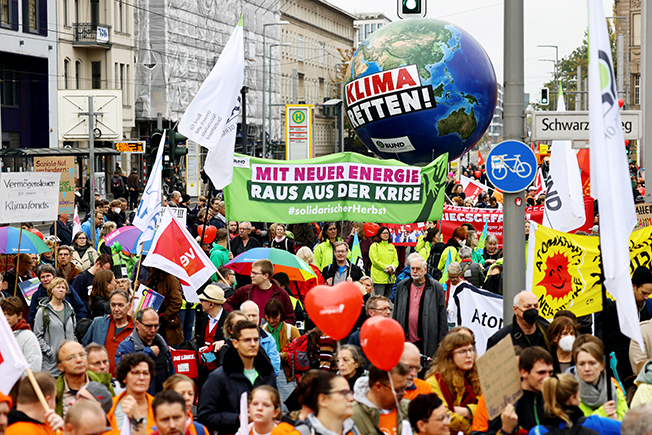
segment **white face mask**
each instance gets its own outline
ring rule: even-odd
[[[121,208],[115,208],[113,209],[114,213],[119,214],[121,212]]]
[[[571,335],[569,335],[562,337],[559,341],[559,346],[563,352],[570,352],[572,349],[575,340],[575,336]]]

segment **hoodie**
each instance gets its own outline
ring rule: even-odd
[[[638,387],[632,400],[630,407],[633,407],[642,404],[652,402],[652,361],[646,361],[634,382]]]
[[[12,329],[20,349],[25,357],[32,371],[41,371],[43,357],[38,340],[25,319],[21,319]]]
[[[295,427],[295,431],[302,435],[340,435],[326,428],[318,418],[313,414],[309,414],[305,421],[297,421]],[[360,433],[353,420],[350,418],[344,421],[341,435],[360,435]]]
[[[361,377],[356,382],[354,388],[354,397],[355,401],[353,405],[354,414],[352,418],[361,435],[379,435],[379,425],[381,412],[387,413],[393,410],[382,410],[378,408],[367,398],[367,394],[370,390],[368,377]],[[407,421],[409,400],[403,399],[400,402],[397,414],[397,434],[404,434],[404,431],[411,433],[411,427],[409,422]]]

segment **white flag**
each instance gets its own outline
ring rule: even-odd
[[[16,382],[22,375],[29,366],[23,354],[4,314],[0,309],[0,393],[8,395]]]
[[[72,232],[73,238],[77,233],[82,231],[80,218],[79,217],[77,205],[75,205],[73,219],[73,230]],[[91,219],[95,216],[91,215]],[[90,209],[89,211],[89,215],[91,213]],[[89,242],[90,244],[90,239]]]
[[[158,223],[161,209],[162,191],[162,172],[164,148],[166,135],[167,130],[164,130],[161,137],[155,161],[152,167],[152,170],[134,218],[133,225],[140,229],[143,233],[140,238],[139,245],[137,252],[141,252],[142,244],[153,239],[155,229]]]
[[[570,232],[584,225],[586,219],[581,176],[578,161],[570,140],[553,140],[551,148],[550,169],[546,186],[546,195],[543,225],[562,232]],[[562,112],[566,111],[563,95],[563,91],[560,84],[557,111]]]
[[[168,206],[164,211],[160,225],[153,240],[147,256],[142,264],[149,267],[154,267],[167,272],[180,279],[187,302],[199,303],[196,290],[208,280],[218,270],[184,226],[176,220]]]
[[[636,216],[622,129],[611,50],[602,3],[600,0],[589,0],[589,105],[590,143],[591,195],[598,200],[601,252],[605,280],[604,284],[608,292],[615,297],[621,332],[637,342],[644,349],[638,314],[631,282],[630,272],[629,237],[636,224]]]
[[[244,81],[244,58],[243,25],[242,16],[239,21],[213,69],[204,82],[180,120],[178,130],[189,139],[198,143],[209,150],[204,169],[217,189],[223,188],[232,181],[233,171],[233,158],[238,117],[240,108],[241,96],[240,92]]]

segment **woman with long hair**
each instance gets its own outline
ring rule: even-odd
[[[319,244],[314,249],[314,254],[315,264],[320,271],[333,262],[334,256],[334,252],[333,243],[343,240],[338,235],[338,228],[336,222],[325,222],[319,237]]]
[[[306,432],[300,429],[300,425],[308,425],[308,433],[319,435],[360,435],[352,419],[354,397],[347,381],[344,377],[328,372],[319,372],[314,374],[305,387],[305,392],[304,396],[307,400],[304,404],[315,413],[309,414],[305,420],[297,422],[295,429],[290,435],[299,435]]]
[[[105,254],[112,255],[111,247],[105,245],[104,242],[105,237],[117,228],[116,222],[109,221],[104,223],[100,232],[98,243],[98,250],[97,248],[99,254]]]
[[[94,275],[92,290],[90,296],[90,302],[91,318],[100,317],[111,312],[109,296],[114,289],[115,291],[116,281],[113,272],[109,270],[100,270]]]
[[[575,377],[579,384],[580,400],[579,407],[586,416],[595,415],[621,421],[628,410],[627,402],[623,393],[616,385],[613,379],[607,379],[606,368],[604,361],[604,350],[595,343],[586,342],[574,350],[574,356],[576,367]],[[607,388],[611,389],[611,400],[607,400],[608,396]]]
[[[446,335],[440,344],[431,367],[425,377],[435,393],[443,400],[446,407],[451,413],[450,429],[452,433],[462,432],[466,434],[471,434],[471,424],[481,392],[481,388],[476,365],[475,341],[468,333],[454,332]]]
[[[196,386],[192,379],[182,374],[174,374],[165,381],[163,385],[163,391],[172,390],[180,394],[184,399],[186,404],[185,409],[188,416],[187,423],[187,427],[192,435],[197,435],[203,429],[203,434],[207,434],[208,432],[206,428],[201,424],[193,421],[192,407],[195,403],[196,395]]]
[[[372,263],[371,272],[371,277],[374,282],[375,294],[383,295],[388,298],[391,296],[392,287],[396,279],[395,273],[399,265],[398,256],[395,246],[389,241],[390,237],[389,227],[381,226],[378,230],[374,238],[374,242],[369,249],[369,257]]]
[[[466,228],[461,226],[454,230],[450,238],[446,243],[446,247],[443,251],[437,268],[443,272],[446,265],[447,258],[449,257],[449,252],[453,262],[460,263],[460,258],[458,252],[461,247],[466,244],[466,240],[468,235],[468,232]]]
[[[273,234],[270,247],[284,250],[294,255],[294,241],[290,239],[286,236],[286,228],[285,224],[277,223],[275,229],[275,234]]]
[[[578,325],[571,318],[564,316],[559,316],[548,326],[547,333],[553,348],[553,365],[555,373],[564,373],[573,365],[572,352],[573,345],[578,335]]]
[[[71,260],[76,267],[83,271],[91,267],[95,262],[98,256],[97,252],[91,245],[90,241],[87,236],[83,231],[79,231],[73,238],[71,247],[73,248],[72,256]]]
[[[545,408],[547,415],[546,419],[539,425],[534,427],[530,430],[529,435],[542,435],[551,431],[559,432],[559,429],[571,428],[578,425],[596,432],[602,435],[621,435],[621,422],[593,415],[586,417],[580,408],[580,384],[571,374],[560,374],[546,378],[543,382],[542,392],[545,403]],[[578,430],[570,433],[580,433]]]

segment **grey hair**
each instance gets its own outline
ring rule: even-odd
[[[497,244],[498,242],[498,241],[495,235],[491,234],[486,235],[485,244],[492,242]]]
[[[365,275],[359,279],[359,283],[360,282],[367,280],[371,282],[371,283],[373,287],[374,283],[373,279],[369,276]]]
[[[412,261],[413,261],[418,258],[422,258],[420,254],[416,252],[409,254],[406,261],[407,265],[410,265]]]
[[[520,296],[525,293],[533,293],[526,290],[523,290],[521,291],[515,295],[513,302],[513,306],[519,306],[521,300]]]
[[[447,270],[449,275],[452,274],[457,275],[461,273],[461,268],[459,263],[455,262],[451,262],[449,265]]]
[[[250,229],[252,227],[251,222],[245,221],[243,221],[239,223],[239,226],[243,224],[247,224]]]
[[[346,344],[341,346],[339,351],[334,357],[335,361],[338,355],[343,351],[348,350],[351,354],[353,359],[359,366],[364,367],[366,362],[365,361],[361,348],[355,345]]]
[[[459,255],[461,259],[466,259],[471,258],[472,254],[472,250],[470,247],[466,246],[462,246],[459,251]]]
[[[652,419],[649,417],[652,413],[652,403],[646,403],[631,408],[625,415],[622,421],[621,430],[622,435],[649,435],[652,431]]]
[[[427,265],[427,261],[424,259],[419,255],[419,257],[412,260],[410,264],[411,267],[412,265],[412,263],[419,262],[421,262],[423,266],[424,269],[426,269]]]

